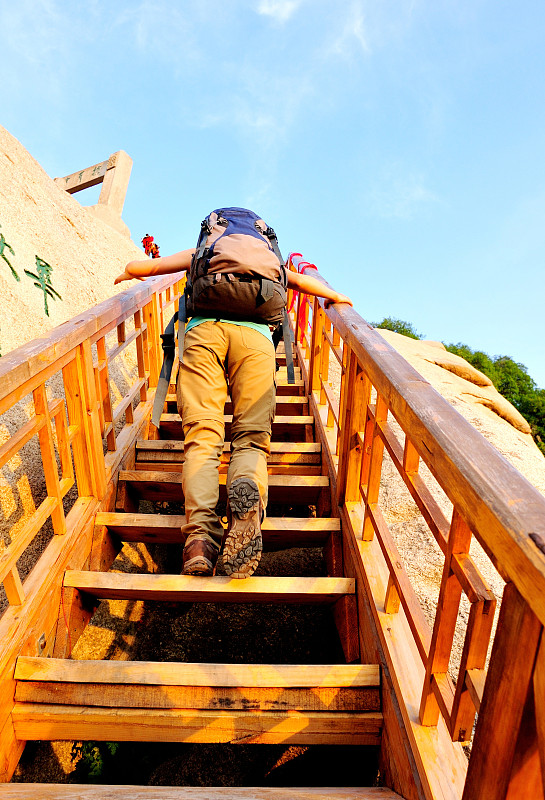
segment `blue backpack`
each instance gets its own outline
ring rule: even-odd
[[[206,316],[216,315],[224,319],[261,322],[274,326],[273,339],[275,349],[282,337],[285,343],[288,383],[294,384],[294,370],[291,331],[289,327],[286,304],[287,275],[274,230],[250,210],[239,208],[228,208],[214,210],[202,223],[195,253],[193,257],[184,293],[178,310],[161,336],[164,358],[157,386],[152,415],[152,423],[158,427],[169,385],[175,354],[175,342],[174,325],[178,319],[178,346],[180,361],[183,348],[185,324],[189,316],[199,315]]]
[[[190,269],[186,298],[187,306],[187,316],[218,314],[227,319],[263,322],[273,325],[281,323],[286,303],[287,275],[274,230],[252,211],[241,208],[214,209],[202,223],[195,254]]]

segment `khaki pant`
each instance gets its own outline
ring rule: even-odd
[[[233,420],[231,430],[231,454],[227,477],[227,488],[235,478],[248,477],[256,481],[265,509],[268,494],[267,457],[270,451],[271,426],[275,410],[275,361],[273,344],[261,333],[244,326],[218,321],[206,321],[191,329],[185,336],[183,359],[178,376],[178,408],[182,419],[185,443],[185,458],[182,479],[187,523],[183,530],[188,536],[206,533],[220,546],[224,531],[215,511],[219,496],[219,464],[224,441],[224,407],[229,389],[233,405]]]

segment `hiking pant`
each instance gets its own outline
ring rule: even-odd
[[[188,536],[208,534],[219,547],[224,532],[215,510],[219,497],[219,465],[224,442],[224,409],[229,387],[233,408],[233,419],[231,429],[231,454],[227,477],[227,488],[235,478],[248,477],[256,482],[265,509],[268,495],[267,458],[270,451],[271,426],[275,410],[275,357],[273,344],[261,333],[245,326],[219,321],[205,321],[190,330],[185,337],[183,359],[178,376],[177,388],[178,408],[183,424],[185,457],[182,479],[187,523],[182,530]]]

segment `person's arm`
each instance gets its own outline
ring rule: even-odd
[[[287,273],[287,281],[288,287],[313,296],[323,297],[326,301],[326,307],[333,303],[346,303],[352,306],[353,304],[349,297],[337,292],[324,284],[315,278],[289,270]]]
[[[132,261],[127,264],[123,273],[118,276],[114,281],[114,285],[126,280],[138,279],[143,280],[148,277],[185,271],[189,269],[191,264],[191,259],[196,249],[192,248],[171,255],[154,259],[148,259],[140,261]]]

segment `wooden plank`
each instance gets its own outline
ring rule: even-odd
[[[11,571],[18,559],[51,514],[57,504],[56,498],[46,497],[37,509],[28,519],[21,530],[17,534],[9,546],[0,557],[0,581],[2,581]]]
[[[20,658],[16,668],[16,700],[22,702],[140,708],[176,708],[268,710],[380,711],[379,683],[380,679],[378,665],[276,665],[186,664],[137,662],[74,661],[63,659]]]
[[[379,745],[383,716],[378,712],[326,712],[212,711],[202,710],[197,715],[193,709],[114,709],[16,703],[12,715],[16,735],[23,740],[37,740],[157,741],[172,742],[253,744],[330,744]]]
[[[360,655],[358,617],[357,600],[355,595],[347,595],[336,603],[334,609],[334,617],[345,659],[348,664],[360,660]]]
[[[181,602],[226,602],[313,603],[333,603],[343,595],[354,593],[354,580],[345,578],[301,578],[251,577],[244,580],[238,580],[222,577],[175,576],[154,574],[103,573],[83,571],[66,571],[64,583],[65,587],[76,588],[100,598],[115,599],[165,600]]]
[[[369,380],[357,363],[355,356],[351,352],[344,391],[345,399],[341,432],[338,485],[338,500],[340,504],[359,500],[359,482],[363,443],[356,434],[365,427],[366,409],[369,402],[371,387]]]
[[[465,679],[468,672],[477,670],[481,672],[485,670],[488,649],[493,625],[496,602],[494,595],[490,591],[487,596],[471,602],[469,620],[467,625],[452,712],[451,729],[452,738],[457,741],[468,741],[472,733],[476,710],[480,709],[480,698],[475,704],[473,691],[475,684]]]
[[[186,515],[167,515],[108,513],[98,513],[96,520],[97,526],[105,526],[124,541],[141,541],[151,543],[183,544],[184,539],[180,529],[186,524]],[[265,550],[279,549],[283,547],[322,546],[327,540],[331,533],[340,531],[340,522],[338,518],[266,517],[262,524],[262,533]]]
[[[530,682],[516,744],[506,800],[526,800],[530,798],[534,800],[544,800],[544,791],[536,726],[536,707],[534,695],[533,682]]]
[[[446,552],[449,527],[449,523],[442,510],[425,483],[423,479],[416,470],[419,456],[414,447],[406,436],[404,450],[388,422],[379,426],[379,433],[393,462],[411,495],[442,551]],[[409,467],[409,472],[405,468],[405,461]]]
[[[30,784],[17,783],[9,785],[10,800],[404,800],[400,795],[384,787],[359,788],[309,787],[278,788],[262,787],[255,788],[241,787],[190,787],[178,786],[174,787],[117,785],[68,784]]]
[[[62,535],[66,533],[66,528],[59,477],[53,440],[52,428],[45,385],[41,384],[33,391],[33,400],[36,414],[45,417],[45,425],[39,428],[38,433],[42,464],[48,496],[55,499],[55,503],[51,511],[51,521],[55,535]]]
[[[3,581],[6,597],[10,605],[22,605],[25,599],[25,594],[17,566],[15,563],[12,568],[5,576]]]
[[[468,669],[465,674],[465,680],[466,686],[471,696],[474,705],[477,711],[479,711],[483,696],[486,678],[486,671],[483,669]]]
[[[528,606],[514,585],[510,582],[505,588],[482,702],[475,734],[463,800],[503,800],[507,794],[519,731],[542,630],[540,622]]]
[[[16,700],[22,702],[119,708],[176,708],[210,710],[314,711],[343,712],[380,711],[379,687],[364,689],[356,687],[346,688],[320,688],[306,689],[294,688],[210,687],[138,685],[125,685],[94,683],[79,684],[24,681],[17,684]]]
[[[122,470],[119,475],[119,485],[125,483],[137,492],[139,496],[146,500],[157,501],[180,500],[182,496],[182,474],[178,472],[133,470]],[[304,504],[315,501],[318,497],[320,490],[329,485],[329,480],[327,476],[319,475],[269,475],[269,501],[276,502],[288,502]],[[219,473],[220,495],[225,497],[226,473]]]
[[[440,674],[445,682],[449,664],[462,590],[461,585],[452,569],[452,555],[469,553],[472,535],[471,531],[459,514],[454,509],[450,530],[447,551],[444,564],[431,643],[426,664],[426,672],[420,709],[420,719],[423,725],[435,726],[441,709],[444,715],[446,698],[438,696],[441,684],[437,681],[433,682],[433,674]],[[445,718],[450,726],[450,708]],[[449,691],[449,705],[451,700]]]
[[[321,454],[321,444],[314,442],[310,443],[304,442],[271,442],[271,454]],[[145,451],[172,452],[184,453],[184,442],[173,440],[155,440],[139,439],[136,445],[137,451],[144,453]],[[223,448],[224,452],[230,452],[231,446],[231,442],[225,442]]]
[[[378,687],[380,683],[380,670],[378,665],[348,664],[238,664],[174,662],[144,662],[88,660],[75,660],[58,658],[18,657],[15,670],[15,678],[20,681],[32,681],[115,684],[143,684],[147,685],[249,688],[307,688]]]
[[[400,600],[407,615],[407,619],[423,662],[427,659],[431,641],[431,631],[415,591],[403,565],[402,559],[386,522],[378,505],[368,505],[366,517],[370,520],[375,531],[383,554],[390,573],[390,578],[395,584]]]
[[[285,434],[301,437],[301,427],[314,424],[314,418],[309,415],[277,415],[273,421],[272,426],[272,437],[278,437]],[[183,433],[180,415],[163,413],[160,419],[160,428],[162,435],[172,438],[183,439]],[[232,420],[232,415],[224,414],[225,432],[225,438],[230,440],[230,431]]]
[[[535,715],[536,735],[539,751],[542,778],[544,792],[545,790],[545,639],[542,635],[535,666],[533,678],[533,684],[535,703]]]
[[[4,467],[7,462],[44,426],[46,421],[45,416],[37,414],[26,423],[4,443],[0,449],[0,469]]]

